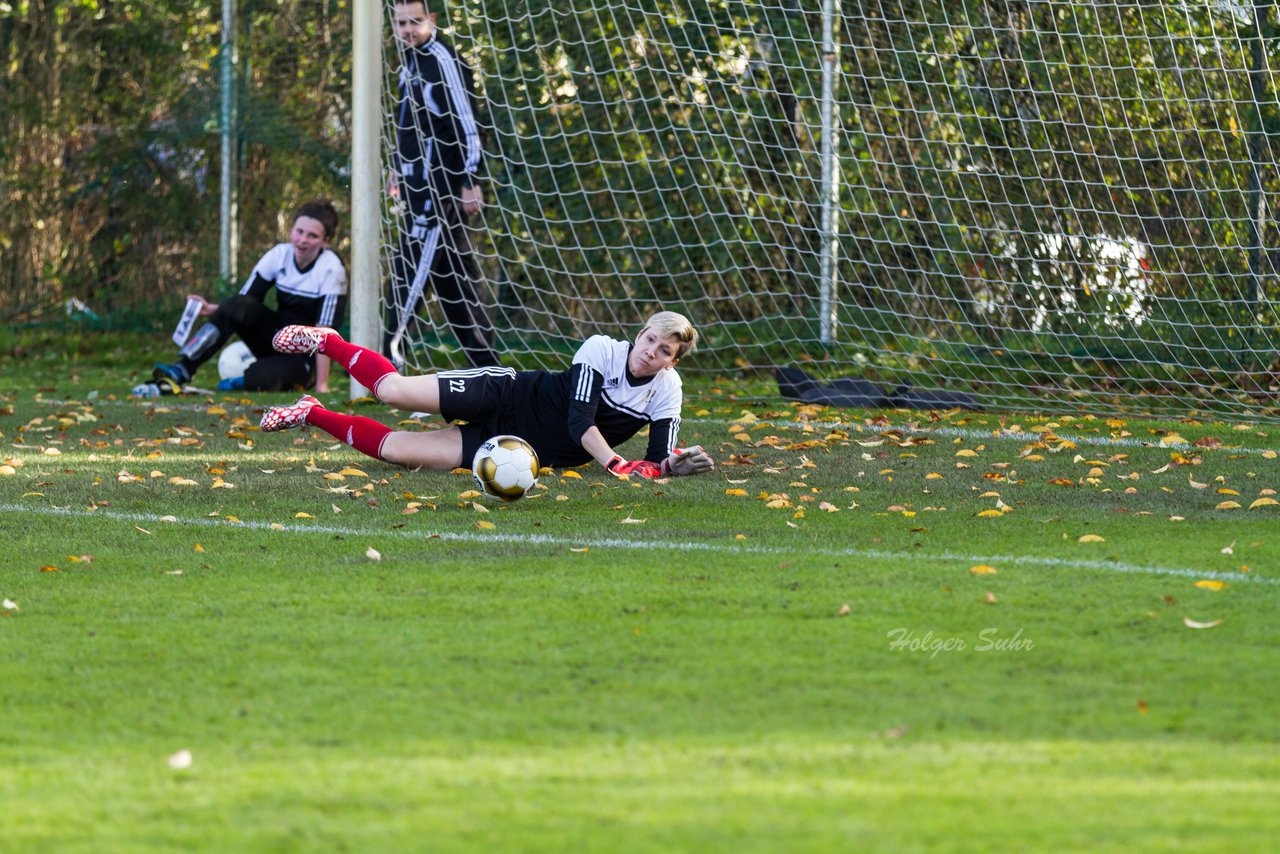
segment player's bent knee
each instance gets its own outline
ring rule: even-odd
[[[387,375],[378,384],[374,392],[380,401],[394,408],[439,413],[439,401],[438,384],[435,379],[434,375],[407,377],[399,375]]]
[[[403,391],[401,384],[404,378],[396,374],[387,374],[378,381],[372,391],[377,400],[393,407],[400,408],[403,402]]]

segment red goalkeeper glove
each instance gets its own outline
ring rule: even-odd
[[[657,464],[647,460],[627,461],[620,456],[615,454],[606,465],[607,470],[618,477],[636,474],[648,479],[659,478],[663,473],[661,467]]]

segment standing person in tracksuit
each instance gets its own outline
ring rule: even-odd
[[[472,366],[479,367],[500,365],[493,347],[493,326],[477,289],[482,281],[463,219],[479,213],[484,201],[478,181],[483,161],[471,71],[454,50],[438,33],[435,14],[427,11],[425,0],[395,2],[393,27],[403,49],[396,112],[397,160],[389,191],[404,204],[404,222],[393,269],[387,350],[396,363],[403,364],[404,335],[429,281],[448,321]]]

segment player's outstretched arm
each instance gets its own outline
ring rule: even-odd
[[[597,427],[593,425],[582,435],[581,442],[583,448],[610,473],[620,477],[635,474],[650,479],[662,476],[661,466],[648,460],[628,461],[614,451],[602,435]]]

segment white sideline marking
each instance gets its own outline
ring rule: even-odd
[[[1141,565],[1095,560],[1076,560],[1025,555],[969,555],[946,552],[932,554],[919,552],[903,553],[871,549],[788,549],[777,547],[690,542],[659,542],[609,538],[571,539],[539,534],[482,534],[422,531],[403,529],[381,531],[326,525],[282,525],[279,529],[266,522],[229,522],[220,518],[191,518],[168,522],[159,514],[129,513],[106,510],[87,511],[51,506],[31,506],[0,504],[0,513],[8,513],[73,517],[102,517],[133,523],[192,525],[205,528],[224,527],[294,533],[336,535],[365,538],[387,536],[416,540],[438,539],[443,542],[478,543],[497,542],[582,548],[685,551],[728,555],[743,554],[795,556],[797,551],[827,557],[897,560],[908,558],[912,560],[977,564],[1014,564],[1061,568],[1078,568],[1123,574],[1137,574],[1275,584],[1275,579],[1246,573]]]

